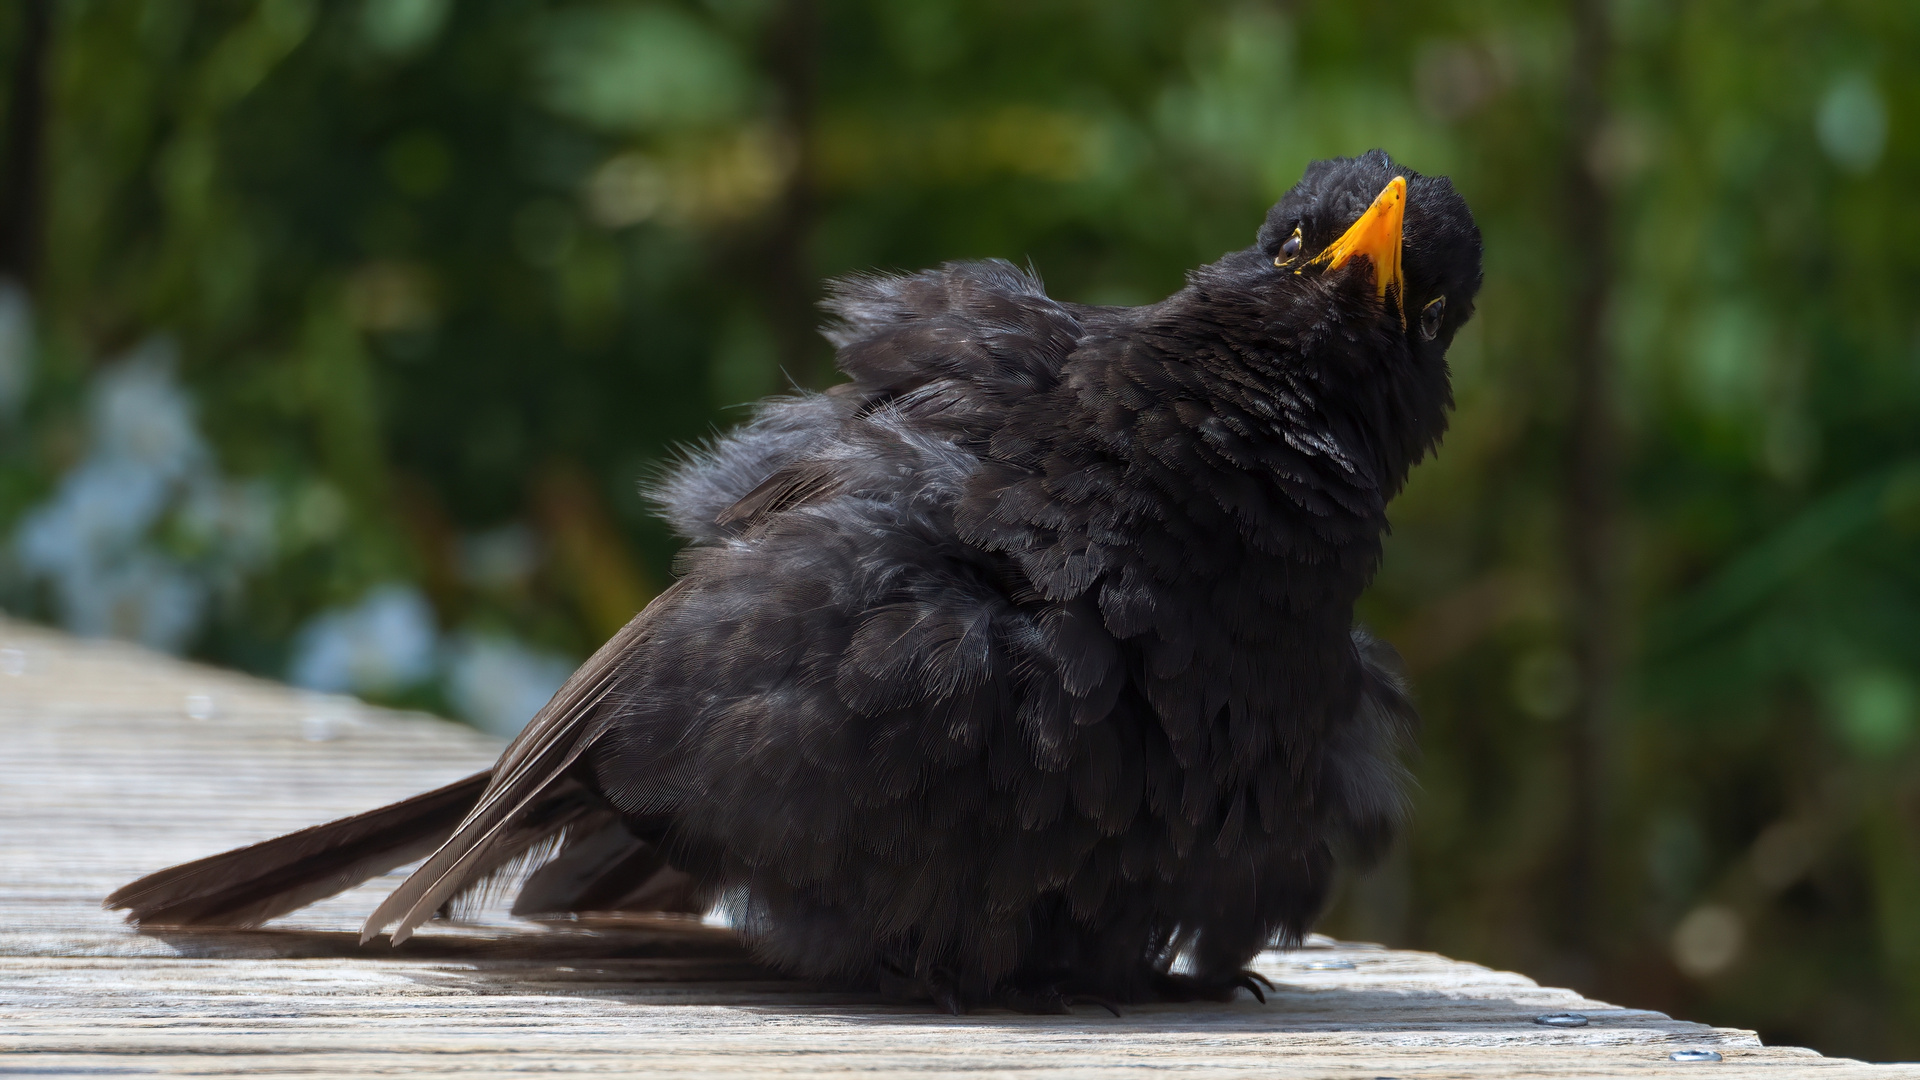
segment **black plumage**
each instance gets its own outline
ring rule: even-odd
[[[1260,948],[1298,940],[1324,901],[1337,853],[1364,860],[1386,844],[1402,812],[1400,749],[1416,721],[1390,648],[1353,628],[1353,604],[1380,562],[1388,501],[1443,433],[1451,400],[1444,354],[1479,289],[1480,236],[1447,180],[1418,176],[1380,153],[1316,163],[1269,214],[1254,245],[1195,271],[1175,296],[1138,309],[1052,301],[1033,277],[995,260],[837,282],[827,303],[844,385],[765,402],[751,422],[688,458],[654,493],[688,546],[680,578],[576,673],[487,775],[395,807],[149,876],[108,899],[144,922],[255,923],[439,846],[366,924],[400,939],[486,877],[545,842],[558,853],[523,886],[516,910],[725,908],[759,956],[797,975],[883,987],[958,1010],[986,1002],[1053,1010],[1078,997],[1115,1001],[1231,996]]]

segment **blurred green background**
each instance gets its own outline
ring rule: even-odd
[[[1920,1057],[1920,219],[1901,177],[1920,162],[1920,6],[1905,1],[1635,0],[1258,3],[849,0],[18,0],[0,11],[0,603],[12,612],[509,730],[669,577],[674,544],[637,495],[635,483],[763,394],[833,380],[812,305],[827,275],[989,255],[1033,263],[1059,297],[1098,302],[1148,302],[1179,286],[1182,270],[1240,246],[1309,159],[1381,146],[1419,170],[1452,175],[1485,229],[1487,277],[1478,318],[1452,350],[1459,409],[1448,442],[1396,505],[1389,556],[1364,617],[1407,654],[1427,721],[1414,824],[1387,864],[1347,885],[1326,929],[1517,969],[1610,998],[1865,1058]]]

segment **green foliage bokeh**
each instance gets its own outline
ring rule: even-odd
[[[443,625],[494,624],[549,649],[582,657],[670,575],[673,547],[635,483],[763,394],[832,380],[806,306],[831,275],[993,255],[1031,264],[1063,298],[1142,303],[1178,287],[1182,271],[1241,244],[1309,159],[1382,146],[1418,170],[1449,174],[1477,211],[1488,247],[1480,314],[1452,354],[1459,408],[1447,443],[1396,505],[1388,560],[1363,614],[1407,654],[1427,721],[1413,827],[1386,865],[1347,888],[1327,927],[1524,971],[1618,999],[1857,1057],[1920,1057],[1920,218],[1900,178],[1920,162],[1920,6],[1895,2],[1614,0],[1602,124],[1588,146],[1572,145],[1565,84],[1575,26],[1563,5],[1533,0],[1320,3],[986,2],[947,0],[61,0],[51,30],[43,254],[30,292],[38,333],[29,387],[0,420],[0,530],[41,502],[79,455],[91,374],[158,334],[171,341],[222,472],[273,492],[273,548],[214,604],[190,645],[197,656],[278,675],[305,620],[387,581],[415,582]],[[1606,332],[1618,433],[1619,683],[1603,741],[1603,871],[1581,928],[1562,919],[1573,666],[1566,566],[1569,293],[1568,160],[1590,170],[1613,210]],[[480,585],[457,571],[462,540],[509,525],[538,536],[540,559],[524,580]],[[0,57],[17,63],[21,17],[0,12]],[[46,598],[11,580],[9,604],[44,617]]]

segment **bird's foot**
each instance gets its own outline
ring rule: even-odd
[[[1203,976],[1159,972],[1153,979],[1152,990],[1161,1001],[1170,1002],[1214,1001],[1222,1002],[1231,1001],[1240,989],[1245,989],[1264,1005],[1267,991],[1273,989],[1273,985],[1266,977],[1250,969],[1241,969],[1230,973]]]
[[[901,1003],[929,999],[937,1009],[955,1016],[963,1015],[969,1011],[969,1004],[962,992],[957,977],[945,968],[935,968],[920,976],[915,976],[892,966],[883,964],[878,972],[880,991],[887,1000]]]
[[[1058,985],[1044,987],[1004,990],[996,996],[997,1003],[1015,1012],[1042,1015],[1071,1015],[1074,1005],[1090,1005],[1105,1009],[1115,1017],[1122,1016],[1119,1006],[1105,997],[1088,993],[1073,991]]]
[[[1110,999],[1087,989],[1084,985],[1077,986],[1070,975],[1057,974],[1012,979],[1000,986],[995,995],[995,1003],[1016,1012],[1041,1015],[1068,1015],[1076,1005],[1090,1005],[1105,1009],[1115,1017],[1122,1015],[1118,1005]]]

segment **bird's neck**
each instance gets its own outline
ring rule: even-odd
[[[1245,415],[1263,427],[1248,438],[1282,444],[1331,468],[1314,470],[1309,479],[1330,492],[1358,488],[1377,496],[1379,514],[1404,484],[1413,466],[1433,450],[1444,430],[1452,399],[1443,360],[1424,365],[1412,355],[1407,335],[1372,304],[1348,308],[1294,297],[1283,305],[1271,297],[1236,293],[1202,277],[1162,303],[1141,309],[1133,330],[1153,345],[1162,364],[1191,368],[1182,386],[1224,416]]]

